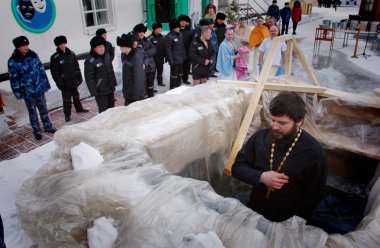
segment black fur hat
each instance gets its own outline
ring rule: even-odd
[[[152,25],[152,29],[153,31],[158,28],[162,28],[162,24],[160,23],[153,23]]]
[[[67,40],[66,37],[61,35],[62,36],[59,36],[55,37],[54,42],[55,45],[57,46],[63,43],[67,44]]]
[[[177,20],[179,21],[177,22],[185,21],[189,23],[191,22],[191,20],[189,16],[182,14],[179,16],[178,16]]]
[[[100,45],[105,45],[105,39],[103,37],[99,36],[96,36],[92,38],[90,42],[91,49],[92,49]]]
[[[132,38],[130,37],[132,36],[126,35],[125,36],[119,37],[117,37],[117,45],[121,47],[130,47],[130,49],[133,45],[133,41],[134,42]]]
[[[20,36],[15,38],[14,37],[13,41],[12,41],[16,49],[17,48],[18,48],[25,45],[29,45],[29,41],[28,41],[27,37],[23,36]]]
[[[142,32],[144,33],[148,30],[147,29],[143,23],[139,23],[141,24],[137,24],[133,29],[134,32],[138,33]]]
[[[206,18],[204,18],[199,21],[199,26],[206,26],[210,25],[210,20]]]
[[[105,33],[107,33],[107,31],[103,28],[101,28],[96,31],[96,36],[100,36]]]
[[[224,21],[226,19],[226,15],[223,13],[219,12],[220,13],[217,13],[216,18],[217,19],[215,20],[220,19]]]
[[[171,30],[172,30],[176,28],[180,27],[180,24],[178,20],[176,19],[172,19],[169,24],[170,31]]]

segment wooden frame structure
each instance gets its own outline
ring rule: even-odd
[[[264,62],[263,68],[257,82],[218,80],[218,83],[229,84],[233,84],[245,88],[253,88],[255,89],[250,99],[250,101],[234,143],[226,165],[225,164],[224,173],[228,176],[232,176],[232,166],[234,163],[238,153],[242,147],[261,97],[263,90],[276,90],[280,91],[284,90],[308,93],[315,93],[322,97],[347,97],[348,99],[352,99],[366,107],[377,109],[380,109],[380,99],[368,99],[368,97],[349,93],[331,89],[320,87],[318,82],[311,68],[307,62],[295,38],[291,35],[287,35],[274,38],[271,48]],[[281,41],[288,41],[285,62],[285,74],[290,76],[293,51],[296,54],[313,85],[303,85],[268,83],[267,82],[277,49],[278,49]],[[351,150],[346,144],[352,144],[352,140],[348,141],[346,138],[347,143],[343,144],[336,144],[337,147],[342,149]],[[374,156],[377,158],[380,156]]]

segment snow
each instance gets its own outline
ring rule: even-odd
[[[337,89],[373,96],[373,90],[380,85],[379,56],[370,48],[372,44],[368,44],[366,52],[370,56],[366,59],[362,56],[353,59],[354,41],[350,39],[348,47],[342,47],[342,40],[336,39],[332,56],[330,58],[327,44],[322,44],[317,59],[318,63],[314,72],[321,85]],[[49,160],[51,153],[56,147],[53,141],[26,154],[22,154],[14,159],[0,162],[0,212],[4,223],[5,233],[5,242],[8,247],[32,247],[34,243],[23,230],[17,216],[15,202],[16,194],[25,180],[35,175],[39,168]],[[297,30],[300,45],[307,60],[311,63],[313,59],[313,48],[315,28],[324,20],[339,21],[343,19],[347,19],[349,14],[358,14],[358,7],[340,7],[336,12],[332,9],[318,8],[314,6],[312,17],[304,16]],[[5,110],[15,116],[18,124],[27,124],[28,120],[23,101],[12,100],[9,83],[1,83],[0,90],[7,105]],[[105,244],[111,244],[116,230],[112,229],[112,224],[104,218],[96,220],[93,229],[89,229],[89,240],[105,237],[104,243],[96,242],[96,246],[89,247],[112,247]],[[212,247],[223,247],[215,233],[188,236],[188,241],[200,245],[196,247],[211,247],[206,245],[212,243]],[[50,80],[52,88],[47,95],[47,100],[50,108],[59,106],[61,102],[60,92],[56,87],[52,80]],[[301,68],[296,62],[292,69],[295,76],[308,81],[305,73],[301,73]],[[365,41],[360,40],[358,46],[358,55],[364,52]],[[88,96],[86,87],[83,83],[80,89],[81,97]],[[165,65],[164,79],[168,82],[169,74],[167,65]],[[120,66],[116,63],[115,68],[116,74],[120,79]],[[115,61],[120,61],[119,57],[115,57]],[[83,60],[81,66],[83,72]],[[184,243],[184,247],[190,247]]]
[[[0,212],[4,223],[5,241],[7,247],[11,247],[18,248],[31,246],[33,243],[29,236],[23,231],[21,226],[17,217],[15,202],[17,192],[25,180],[36,174],[39,168],[49,160],[51,153],[56,147],[53,141],[48,143],[28,153],[22,154],[14,159],[0,162]]]
[[[111,218],[107,218],[103,216],[103,217],[99,218],[94,221],[94,225],[93,227],[88,229],[87,234],[89,246],[91,248],[112,248],[114,243],[115,243],[118,233],[118,231],[113,226],[114,220]]]
[[[104,160],[104,159],[98,150],[87,144],[83,142],[81,142],[81,143],[71,149],[71,154],[73,169],[76,171],[92,168],[99,166]]]

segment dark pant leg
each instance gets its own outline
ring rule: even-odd
[[[83,110],[83,107],[80,101],[80,95],[77,88],[73,88],[72,90],[71,88],[71,92],[72,96],[74,105],[77,112]]]
[[[298,22],[293,22],[293,34],[297,33],[296,32],[296,30],[298,23]]]
[[[36,104],[36,99],[33,97],[29,98],[24,98],[25,103],[28,111],[30,123],[35,134],[41,134],[41,131],[38,118]]]
[[[106,96],[108,96],[108,108],[112,108],[115,107],[115,98],[114,93],[112,93]]]
[[[183,65],[179,65],[178,72],[177,84],[176,88],[177,87],[181,86],[181,78],[183,78]]]
[[[289,22],[290,21],[286,22],[285,23],[285,34],[288,34]]]
[[[170,66],[170,89],[174,89],[174,88],[178,87],[177,84],[178,77],[179,73],[179,68],[182,68],[182,64],[175,64]]]
[[[185,60],[182,65],[182,71],[183,73],[181,79],[182,77],[182,82],[184,82],[188,81],[190,68],[190,64],[188,60]]]
[[[138,100],[132,99],[125,99],[124,106],[128,106],[130,104],[137,101]]]
[[[72,98],[72,93],[70,89],[62,89],[61,94],[62,92],[63,106],[64,115],[70,117],[71,115],[71,107],[72,103],[71,96]]]
[[[6,247],[4,239],[4,229],[2,219],[0,214],[0,248],[6,248]]]
[[[147,73],[146,74],[146,79],[147,89],[148,97],[153,97],[154,95],[154,79],[155,75],[154,73],[156,72],[149,72]]]
[[[156,70],[157,78],[157,82],[161,84],[163,83],[163,73],[164,65],[162,64],[156,64]]]
[[[284,21],[282,23],[281,34],[282,36],[285,32],[285,22]]]
[[[95,98],[98,108],[99,113],[103,112],[108,109],[108,103],[109,105],[108,99],[108,95],[98,95],[100,96],[95,96]]]
[[[43,94],[41,94],[37,96],[37,99],[36,104],[39,111],[41,120],[42,120],[45,131],[53,129],[52,128],[52,124],[48,116],[48,112],[46,102],[45,95]]]

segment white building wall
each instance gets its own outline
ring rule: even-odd
[[[81,8],[82,0],[55,0],[56,16],[54,23],[50,29],[43,33],[39,34],[29,32],[23,29],[16,21],[12,13],[10,1],[0,1],[0,14],[1,18],[0,27],[0,73],[7,73],[7,61],[14,49],[12,42],[13,38],[22,35],[27,36],[30,42],[29,47],[39,55],[43,63],[49,62],[51,55],[55,52],[56,48],[53,42],[54,38],[59,35],[65,35],[68,40],[67,46],[77,54],[90,51],[89,42],[95,31],[89,34],[85,31]],[[115,22],[115,26],[112,31],[108,26],[108,40],[116,46],[116,36],[131,31],[135,24],[143,21],[143,0],[112,0],[114,4]]]

